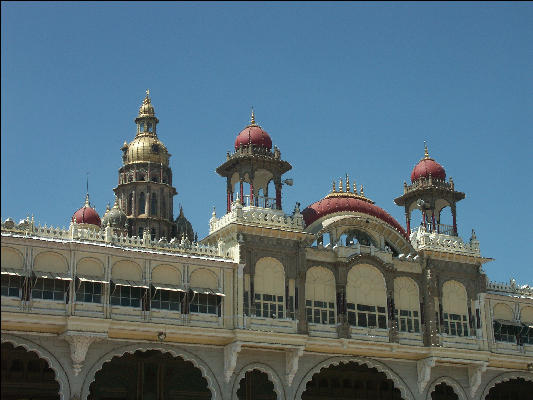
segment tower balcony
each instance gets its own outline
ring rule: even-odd
[[[450,253],[458,255],[470,256],[478,258],[481,257],[479,244],[474,231],[469,242],[465,243],[454,231],[452,226],[437,224],[434,227],[430,224],[422,225],[410,235],[411,243],[415,250],[420,251],[427,251],[445,253]]]
[[[282,210],[276,209],[276,199],[267,197],[255,196],[252,202],[249,195],[243,197],[243,204],[241,204],[239,194],[236,199],[231,205],[231,211],[218,219],[214,211],[210,223],[209,235],[232,223],[282,229],[283,230],[297,231],[301,232],[304,228],[304,221],[299,209],[296,207],[292,215],[286,215]]]

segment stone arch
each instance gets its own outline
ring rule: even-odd
[[[401,393],[403,400],[414,400],[414,397],[408,386],[401,377],[388,366],[378,361],[369,358],[352,356],[353,357],[333,357],[325,360],[317,364],[309,371],[305,375],[300,382],[296,394],[295,399],[301,399],[302,395],[306,389],[307,383],[312,380],[312,377],[323,369],[331,366],[335,366],[344,363],[354,362],[360,365],[364,365],[370,368],[375,368],[376,370],[385,374],[387,378],[393,381],[394,385]]]
[[[420,306],[419,293],[419,287],[417,283],[411,278],[403,276],[404,277],[398,277],[394,279],[394,295],[395,305],[397,309],[402,308],[408,310],[414,310],[419,311]]]
[[[165,264],[159,264],[152,269],[151,274],[151,281],[158,283],[164,283],[178,285],[182,285],[182,275],[180,270],[176,267],[171,265]]]
[[[468,298],[465,286],[461,283],[457,281],[453,280],[447,280],[442,286],[442,293],[443,309],[445,313],[450,313],[464,315],[468,315]]]
[[[59,253],[51,251],[46,251],[39,253],[35,256],[33,264],[33,270],[47,272],[68,273],[68,264],[67,260],[64,256]]]
[[[278,259],[270,257],[264,257],[257,260],[255,267],[254,282],[255,292],[260,293],[267,293],[280,296],[285,296],[285,273],[283,264]]]
[[[514,319],[514,313],[511,307],[508,305],[504,303],[498,303],[493,306],[493,313],[494,319],[498,319],[502,320],[513,321]]]
[[[2,246],[1,249],[1,267],[4,268],[16,269],[20,270],[24,269],[24,256],[19,250],[12,247]]]
[[[245,376],[246,372],[256,370],[266,373],[268,377],[274,386],[274,391],[277,396],[277,400],[286,400],[283,384],[279,376],[274,369],[267,365],[262,363],[250,363],[243,367],[236,376],[234,380],[232,391],[232,398],[237,400],[237,392],[240,386],[240,382]]]
[[[104,364],[110,361],[115,357],[121,357],[126,354],[133,354],[137,351],[145,352],[150,350],[154,350],[170,354],[174,357],[179,357],[186,361],[190,362],[201,371],[202,377],[206,379],[208,388],[212,394],[212,400],[217,400],[222,399],[221,389],[215,375],[208,365],[197,356],[182,349],[162,344],[147,344],[144,348],[138,344],[134,344],[116,348],[100,357],[89,370],[82,385],[81,394],[81,399],[87,399],[90,390],[90,386],[95,379],[96,373],[101,370]]]
[[[77,262],[76,269],[76,274],[78,274],[99,277],[104,277],[105,275],[104,268],[104,264],[99,260],[95,258],[91,257],[84,257]]]
[[[143,274],[142,269],[140,265],[134,262],[127,260],[121,260],[114,263],[111,269],[111,279],[115,278],[120,279],[136,281],[142,281]]]
[[[367,263],[353,265],[348,272],[346,291],[346,297],[348,302],[359,303],[359,301],[364,299],[365,301],[360,303],[386,307],[387,305],[387,289],[385,279],[381,271],[377,268]]]
[[[452,378],[447,376],[436,378],[428,387],[426,398],[428,400],[432,400],[431,395],[437,385],[444,383],[452,387],[454,391],[457,395],[459,400],[470,400],[465,391],[462,387],[457,381]]]
[[[533,323],[533,307],[529,306],[525,306],[520,308],[520,321],[523,323],[529,323],[529,324]]]
[[[319,266],[313,266],[306,271],[305,290],[306,298],[312,300],[318,300],[332,302],[336,302],[336,293],[335,278],[333,272],[329,269]]]
[[[199,268],[192,271],[189,278],[190,285],[191,287],[206,288],[216,290],[219,286],[219,282],[217,274],[210,270],[205,268]]]
[[[489,381],[490,382],[486,385],[481,397],[480,396],[480,400],[485,400],[489,393],[491,389],[500,383],[508,381],[514,379],[521,378],[525,380],[533,382],[533,375],[532,373],[517,371],[511,371],[513,372],[508,372],[498,375]]]
[[[57,358],[51,353],[40,345],[29,340],[14,335],[2,333],[1,338],[1,343],[10,343],[16,347],[20,346],[27,350],[27,351],[34,352],[41,358],[45,360],[50,368],[54,371],[55,377],[59,384],[59,395],[61,400],[69,400],[71,397],[71,390],[69,378],[65,370]]]

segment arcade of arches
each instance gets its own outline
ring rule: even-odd
[[[240,382],[239,388],[237,392],[237,398],[240,400],[276,400],[277,397],[274,391],[274,385],[269,379],[267,374],[263,372],[254,369],[251,371],[247,371],[244,377]]]
[[[46,361],[42,359],[35,353],[27,350],[20,346],[16,347],[9,343],[1,343],[1,400],[60,400],[59,391],[60,387],[55,378],[55,372],[51,369]]]
[[[436,385],[432,393],[431,394],[431,399],[434,400],[459,400],[458,395],[457,395],[452,387],[443,382],[437,385]]]
[[[89,400],[121,399],[126,400],[204,400],[211,399],[211,392],[208,388],[207,381],[202,375],[201,371],[190,362],[156,350],[150,350],[145,352],[138,351],[133,354],[127,354],[120,357],[114,357],[111,361],[104,364],[101,370],[96,373],[95,380],[90,387]]]

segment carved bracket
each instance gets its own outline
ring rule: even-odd
[[[236,366],[237,360],[237,356],[242,347],[242,342],[234,342],[229,344],[224,347],[224,366],[226,384],[227,382],[228,384],[234,372]]]
[[[303,355],[304,349],[303,347],[298,347],[300,348],[290,349],[285,352],[286,364],[286,377],[288,385],[291,386],[293,380],[296,374],[298,367],[299,358]]]
[[[468,373],[470,390],[470,394],[473,399],[474,396],[481,383],[482,376],[483,372],[485,372],[487,367],[487,363],[483,362],[482,364],[468,367]]]
[[[73,367],[74,375],[76,376],[80,373],[88,351],[90,345],[94,342],[100,339],[99,337],[83,335],[79,334],[67,334],[63,337],[70,345],[71,356]]]
[[[435,366],[435,357],[430,357],[417,361],[418,384],[419,392],[423,393],[430,379],[431,375],[431,368]]]

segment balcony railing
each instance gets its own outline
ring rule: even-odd
[[[275,198],[260,196],[254,196],[253,198],[253,202],[250,195],[244,195],[243,198],[243,207],[247,207],[251,206],[272,209],[277,209],[276,204],[276,200]],[[237,196],[236,198],[240,195],[237,192]]]
[[[454,229],[453,225],[437,224],[436,223],[434,229],[432,223],[428,222],[425,226],[427,232],[433,232],[446,235],[453,236],[457,236],[457,235]]]

